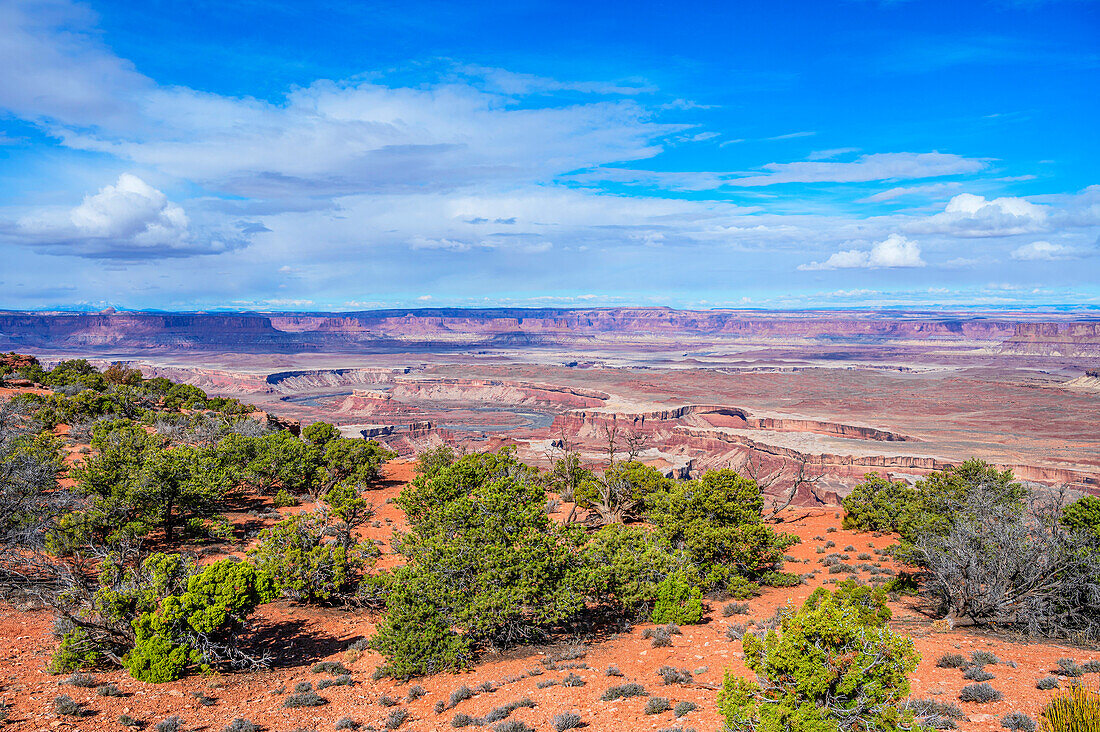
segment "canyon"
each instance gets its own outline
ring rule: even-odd
[[[912,311],[684,311],[665,308],[591,308],[587,309],[430,309],[352,313],[0,313],[0,348],[39,353],[47,362],[83,356],[101,365],[122,360],[152,375],[193,383],[213,394],[236,396],[275,416],[304,423],[322,419],[337,424],[344,434],[380,440],[405,457],[444,443],[477,450],[513,445],[524,459],[546,466],[565,449],[578,451],[584,461],[596,467],[608,461],[609,440],[618,459],[630,453],[672,475],[687,477],[722,466],[772,477],[771,492],[782,493],[796,474],[814,475],[813,490],[801,486],[796,501],[808,505],[833,505],[870,471],[908,480],[976,456],[1012,470],[1023,480],[1100,493],[1100,371],[1100,314],[1091,310],[922,312]]]
[[[460,679],[445,673],[416,680],[424,697],[409,695],[410,684],[370,676],[381,655],[345,649],[374,635],[380,615],[364,608],[318,608],[282,600],[261,606],[243,643],[276,650],[272,669],[144,686],[116,668],[96,672],[127,695],[115,698],[65,684],[64,690],[101,715],[89,718],[97,729],[121,713],[152,722],[174,713],[186,718],[190,729],[220,729],[229,718],[246,717],[268,729],[330,729],[344,715],[382,726],[395,698],[411,716],[403,730],[451,729],[454,712],[435,711],[461,682],[479,690],[461,709],[485,716],[507,696],[537,699],[516,715],[544,730],[562,710],[578,710],[588,729],[656,728],[673,720],[647,713],[644,702],[606,702],[607,667],[672,700],[696,705],[685,720],[699,730],[720,725],[713,698],[726,670],[746,676],[738,623],[764,623],[779,610],[836,581],[823,564],[830,548],[881,561],[852,569],[865,582],[903,570],[885,551],[895,537],[845,529],[838,503],[870,472],[909,481],[978,456],[1035,485],[1100,495],[1100,343],[1092,313],[688,313],[657,308],[603,311],[500,311],[322,315],[4,314],[0,319],[0,348],[36,354],[47,367],[67,358],[85,358],[101,369],[114,361],[255,405],[253,418],[296,430],[318,419],[334,423],[345,436],[377,440],[398,454],[367,495],[378,512],[362,532],[380,550],[379,569],[395,567],[394,532],[407,528],[396,498],[416,474],[416,455],[444,443],[466,452],[513,447],[523,460],[545,468],[569,450],[594,469],[631,456],[681,480],[727,466],[758,480],[778,529],[798,536],[782,565],[804,578],[796,587],[765,587],[733,616],[708,599],[705,623],[683,627],[666,648],[650,642],[641,626],[552,646],[535,645],[488,655]],[[1034,716],[1051,694],[1036,687],[1067,656],[1100,665],[1095,650],[945,626],[912,597],[890,598],[894,627],[912,638],[923,658],[912,679],[914,696],[954,701],[967,681],[961,670],[936,665],[945,650],[990,652],[1002,661],[992,667],[1005,699],[988,705],[964,702],[960,729],[998,731],[1001,715],[1020,709]],[[48,669],[53,616],[42,605],[0,603],[0,627],[12,641],[10,682],[25,691],[9,705],[17,729],[44,729],[54,722],[47,704],[59,685]],[[355,676],[354,684],[324,688],[325,707],[285,710],[282,694],[308,678],[316,661],[341,661]],[[229,515],[254,533],[303,507],[254,511],[249,503]],[[665,664],[693,670],[692,685],[658,685]],[[239,544],[202,547],[208,557],[241,556]],[[564,683],[566,665],[554,666],[555,654],[566,653],[581,682]],[[570,503],[554,495],[546,510],[562,521]]]

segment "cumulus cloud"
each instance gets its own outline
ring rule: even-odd
[[[926,264],[921,257],[921,250],[917,243],[897,234],[892,234],[884,240],[875,243],[870,250],[854,249],[836,252],[823,262],[813,262],[799,266],[798,270],[809,271],[860,268],[868,269],[887,268],[905,268],[922,267]]]
[[[987,161],[943,153],[907,153],[884,153],[863,155],[851,162],[807,162],[773,163],[763,166],[767,173],[759,175],[751,175],[729,180],[726,184],[736,186],[763,186],[786,183],[844,182],[865,182],[878,180],[915,179],[979,172],[987,166]]]
[[[103,186],[97,193],[86,196],[81,204],[67,211],[49,211],[22,217],[15,224],[6,226],[8,236],[19,242],[57,253],[94,258],[115,258],[132,259],[188,256],[221,252],[244,245],[242,236],[219,236],[209,231],[197,238],[184,208],[168,200],[167,196],[138,177],[129,173],[120,175],[115,184]],[[255,233],[266,228],[254,222],[241,222],[240,234]]]
[[[1046,209],[1023,198],[1013,197],[1004,197],[987,200],[984,196],[962,193],[951,198],[943,212],[915,224],[913,231],[945,233],[967,237],[1000,237],[1034,232],[1044,228],[1047,218]]]
[[[1035,241],[1016,248],[1011,254],[1013,259],[1028,261],[1053,261],[1068,258],[1075,255],[1076,251],[1071,247],[1061,244],[1053,243],[1046,241]]]

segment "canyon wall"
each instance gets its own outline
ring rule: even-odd
[[[670,341],[755,339],[789,344],[802,340],[853,345],[913,342],[985,346],[1011,354],[1100,355],[1100,316],[1047,313],[938,313],[890,311],[700,311],[625,307],[580,309],[443,309],[387,310],[337,314],[187,313],[34,313],[0,312],[0,348],[27,351],[38,349],[62,350],[117,349],[168,351],[215,350],[248,353],[285,353],[419,347],[432,349],[586,344],[595,341],[608,345]]]

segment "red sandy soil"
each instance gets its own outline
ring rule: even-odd
[[[511,715],[545,731],[555,713],[577,711],[591,730],[660,729],[678,725],[672,712],[644,715],[645,697],[607,702],[598,699],[606,688],[634,680],[670,702],[693,701],[700,707],[677,722],[681,727],[712,731],[720,727],[714,696],[726,670],[749,676],[742,660],[741,641],[727,641],[724,629],[733,622],[764,621],[783,605],[799,603],[816,587],[831,577],[817,561],[818,535],[836,543],[835,552],[853,545],[852,554],[888,546],[893,540],[839,529],[840,517],[833,510],[803,509],[787,514],[778,529],[798,534],[804,541],[790,550],[789,572],[821,571],[809,582],[791,589],[768,589],[749,602],[750,614],[723,618],[721,601],[714,601],[705,624],[683,627],[670,648],[654,648],[641,637],[646,625],[636,626],[631,632],[589,641],[584,658],[573,662],[587,667],[553,670],[541,663],[555,653],[580,644],[531,647],[485,657],[468,673],[439,675],[406,683],[370,679],[381,658],[370,651],[351,661],[344,650],[355,641],[372,636],[377,616],[365,610],[321,609],[280,602],[260,607],[252,620],[253,631],[245,643],[272,651],[275,667],[265,672],[196,676],[161,685],[140,683],[118,670],[96,674],[99,683],[115,682],[125,697],[98,697],[93,689],[75,688],[45,670],[54,645],[51,612],[31,604],[0,604],[0,695],[10,707],[8,728],[15,730],[119,730],[118,715],[127,714],[151,725],[172,714],[182,717],[185,729],[217,732],[238,716],[276,732],[332,730],[336,721],[346,716],[378,728],[391,709],[378,702],[387,694],[411,715],[400,730],[447,730],[456,711],[479,717],[495,707],[529,696],[538,706],[520,709]],[[923,658],[912,680],[913,696],[958,703],[970,720],[958,723],[962,730],[1000,730],[999,718],[1016,709],[1034,716],[1053,692],[1036,690],[1035,683],[1056,668],[1058,658],[1100,659],[1100,651],[959,630],[941,631],[908,600],[891,603],[894,630],[911,635]],[[997,677],[990,683],[1004,694],[1004,700],[986,705],[957,702],[958,692],[966,683],[960,670],[936,668],[935,661],[945,652],[968,654],[978,649],[993,651],[1002,662],[987,669]],[[389,464],[383,488],[373,493],[380,528],[368,527],[366,536],[384,541],[381,567],[395,564],[388,545],[393,530],[403,526],[401,511],[390,500],[413,475],[411,462]],[[319,660],[341,661],[351,669],[354,685],[325,688],[326,707],[283,709],[282,701],[298,681],[323,679],[309,670]],[[500,687],[492,693],[480,693],[439,715],[434,705],[464,683],[472,689],[488,680]],[[52,708],[54,696],[65,693],[95,712],[91,717],[59,717]],[[696,671],[693,684],[665,686],[656,672],[664,664]],[[585,686],[537,688],[537,682],[562,678],[574,672],[586,682]],[[417,683],[428,692],[418,700],[406,702],[407,690]],[[192,695],[196,692],[218,699],[213,706],[202,706]],[[606,668],[616,665],[624,676],[607,677]],[[527,676],[530,669],[542,669],[541,675]]]

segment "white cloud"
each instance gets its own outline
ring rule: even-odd
[[[858,268],[874,269],[879,268],[904,268],[923,267],[926,263],[922,260],[919,244],[898,234],[892,234],[884,240],[875,243],[870,250],[852,249],[834,253],[825,261],[799,265],[798,270],[809,271]]]
[[[153,83],[134,69],[131,63],[110,53],[89,30],[95,22],[95,15],[84,6],[60,0],[14,0],[0,4],[0,28],[3,34],[0,46],[0,106],[25,119],[42,120],[74,126],[123,125],[136,111],[133,93],[152,91]]]
[[[626,95],[651,94],[658,91],[657,87],[642,79],[632,79],[616,82],[595,81],[591,82],[564,81],[531,74],[516,73],[502,68],[467,65],[459,66],[456,70],[471,80],[495,91],[510,95],[520,95],[569,91],[598,95]]]
[[[972,237],[992,237],[1016,235],[1041,230],[1046,225],[1047,213],[1046,208],[1019,197],[1003,197],[989,200],[979,195],[964,193],[953,197],[942,212],[914,225],[912,231],[946,233],[957,236]]]
[[[837,148],[813,151],[807,156],[808,160],[813,161],[828,160],[843,155],[854,152],[858,152],[860,148],[848,147]]]
[[[958,189],[963,183],[955,181],[924,185],[895,187],[870,195],[859,202],[879,202],[888,201],[903,197],[916,196],[936,196]]]
[[[349,81],[318,80],[271,99],[226,96],[183,87],[159,86],[102,45],[89,12],[60,0],[0,0],[0,60],[13,72],[0,79],[0,112],[32,124],[61,145],[103,154],[79,156],[52,148],[71,198],[59,200],[61,183],[40,198],[0,208],[0,254],[20,264],[2,275],[13,302],[32,302],[9,285],[15,281],[39,293],[45,279],[80,282],[79,296],[121,302],[119,295],[149,288],[145,303],[184,306],[243,298],[260,302],[275,290],[297,301],[364,302],[363,281],[371,281],[370,307],[432,291],[443,304],[451,292],[494,298],[503,290],[528,293],[623,290],[627,301],[639,300],[639,273],[661,272],[658,285],[672,292],[700,282],[777,279],[774,272],[794,268],[838,271],[820,278],[844,281],[853,268],[922,267],[922,249],[979,271],[995,266],[1025,240],[1050,239],[1085,257],[1100,231],[1100,186],[1072,195],[1020,198],[962,197],[934,214],[912,207],[877,215],[852,209],[836,184],[793,196],[769,187],[780,183],[875,183],[850,188],[874,203],[909,196],[949,196],[976,184],[941,177],[987,172],[990,161],[937,152],[864,153],[846,148],[816,151],[800,162],[775,162],[753,171],[637,171],[669,146],[706,140],[708,126],[662,123],[703,105],[679,100],[668,104],[641,79],[572,82],[437,61],[413,86],[399,87],[369,68]],[[1095,282],[1095,258],[1062,265],[1062,279]],[[1011,243],[967,239],[1020,231],[1037,234]],[[176,259],[167,273],[156,257],[217,253],[217,258]],[[910,271],[906,277],[921,286],[944,275],[939,268],[926,274]],[[43,253],[135,260],[97,264]],[[711,191],[718,195],[673,196],[668,191]],[[201,198],[181,198],[175,191],[202,190]],[[980,191],[996,190],[997,179],[987,177]],[[140,177],[113,182],[124,169]],[[753,302],[767,303],[766,292],[753,292]],[[709,145],[743,142],[710,137]],[[623,184],[646,186],[623,195]]]
[[[763,139],[770,141],[779,141],[807,137],[817,135],[816,131],[798,131],[765,138]]]
[[[84,202],[70,212],[70,220],[76,229],[88,236],[138,239],[152,244],[171,243],[186,237],[189,222],[182,208],[170,202],[163,193],[132,174],[122,174],[115,185],[104,186],[96,195],[85,196]]]
[[[726,181],[728,186],[762,186],[786,183],[839,182],[862,182],[897,179],[915,179],[977,172],[988,166],[985,161],[952,154],[934,153],[886,153],[863,155],[853,162],[807,162],[773,163],[763,166],[767,174],[751,175]]]
[[[218,237],[214,232],[204,232],[202,237],[195,236],[189,219],[183,208],[168,200],[167,196],[135,175],[122,173],[115,184],[105,186],[96,193],[85,197],[82,203],[67,211],[49,210],[22,217],[6,233],[17,241],[57,253],[96,258],[122,258],[126,259],[187,256],[221,252],[246,244],[241,236]]]
[[[1025,261],[1054,261],[1074,256],[1076,252],[1073,248],[1062,244],[1053,243],[1046,241],[1035,241],[1016,248],[1011,254],[1013,259]]]
[[[1052,225],[1074,227],[1091,227],[1100,225],[1100,185],[1091,185],[1079,193],[1068,197],[1059,197],[1062,208],[1052,213],[1051,220]]]

